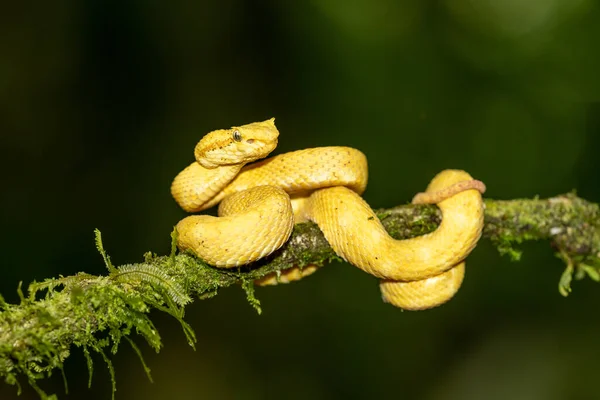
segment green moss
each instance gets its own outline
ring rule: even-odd
[[[597,205],[576,197],[574,192],[549,199],[498,201],[487,201],[484,235],[492,240],[501,254],[508,254],[514,261],[519,260],[521,253],[515,246],[525,241],[538,240],[549,240],[553,248],[557,250],[557,256],[567,265],[559,281],[559,291],[564,297],[570,293],[573,278],[577,280],[588,277],[594,280],[600,277],[600,209]]]
[[[251,280],[244,280],[242,284],[242,287],[246,294],[247,300],[252,307],[256,310],[259,315],[262,313],[260,302],[255,296],[254,286],[254,282]]]
[[[171,301],[182,306],[191,302],[191,299],[180,285],[162,270],[155,266],[150,264],[128,264],[117,268],[110,274],[110,278],[120,282],[131,283],[138,285],[143,282],[153,285],[156,289],[160,291],[165,295],[169,297]]]
[[[29,383],[38,393],[42,399],[51,398],[37,386],[36,381],[50,375],[55,368],[62,369],[64,359],[69,356],[71,346],[81,347],[86,357],[91,383],[93,368],[90,350],[100,354],[109,368],[114,391],[116,387],[114,372],[108,353],[116,353],[122,340],[126,339],[140,357],[144,370],[149,372],[136,345],[129,337],[134,332],[140,334],[156,352],[162,347],[160,335],[147,314],[154,307],[169,313],[179,320],[189,341],[193,345],[195,337],[190,327],[183,320],[183,310],[179,305],[187,304],[190,300],[186,292],[176,280],[150,265],[139,264],[133,266],[111,267],[113,273],[108,277],[98,277],[82,273],[69,277],[46,280],[40,283],[35,282],[30,285],[28,298],[23,297],[19,306],[2,303],[4,310],[0,315],[0,373],[8,384],[18,385],[17,377],[21,375],[26,377]],[[103,248],[100,236],[97,232],[96,243],[102,255]],[[105,262],[110,265],[109,257],[104,253]]]
[[[254,293],[254,280],[296,266],[321,265],[342,260],[333,251],[316,225],[312,223],[297,224],[290,239],[281,249],[264,259],[239,269],[222,269],[211,267],[193,255],[176,251],[177,231],[171,233],[171,253],[167,256],[159,256],[150,252],[144,254],[144,263],[115,267],[104,249],[100,232],[96,230],[96,245],[109,271],[109,276],[95,276],[84,273],[31,283],[26,298],[19,285],[17,292],[21,300],[19,304],[8,304],[0,297],[0,375],[20,392],[20,380],[25,379],[37,392],[41,398],[56,398],[47,394],[35,383],[61,367],[74,345],[81,348],[87,361],[91,382],[93,371],[91,352],[99,353],[108,365],[114,389],[116,384],[109,355],[116,353],[123,339],[133,347],[150,379],[150,372],[131,336],[134,332],[142,336],[156,352],[162,347],[160,335],[147,314],[154,308],[172,315],[180,324],[192,348],[196,342],[194,331],[183,319],[184,308],[194,296],[200,299],[215,296],[220,289],[233,285],[241,285],[250,304],[260,313],[260,303]],[[573,280],[588,278],[600,282],[600,212],[598,206],[570,195],[543,200],[486,201],[485,224],[483,237],[491,239],[500,252],[516,260],[520,257],[519,243],[532,240],[549,240],[567,266],[558,285],[561,294],[569,294]],[[431,232],[437,228],[441,219],[438,207],[427,205],[407,205],[377,212],[384,226],[394,238],[403,239]]]

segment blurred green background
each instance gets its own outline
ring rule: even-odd
[[[194,144],[208,131],[275,117],[281,134],[278,152],[324,145],[346,145],[360,148],[370,159],[370,182],[365,197],[374,208],[404,204],[443,168],[463,168],[488,185],[487,197],[503,199],[554,195],[577,189],[581,197],[600,202],[598,179],[600,138],[600,5],[592,0],[303,1],[297,2],[231,0],[188,2],[90,0],[4,4],[0,22],[0,115],[2,183],[2,275],[0,293],[15,303],[17,283],[82,272],[106,273],[93,244],[93,228],[102,229],[107,250],[116,264],[140,261],[145,250],[167,254],[171,229],[184,215],[169,195],[170,180],[192,160]],[[124,345],[114,358],[119,399],[359,399],[363,398],[458,399],[596,399],[600,354],[599,286],[590,281],[576,283],[569,299],[558,296],[557,285],[563,266],[547,243],[527,244],[521,263],[511,263],[484,240],[469,259],[466,281],[454,301],[428,312],[402,312],[380,301],[376,280],[346,264],[334,264],[298,284],[256,290],[265,312],[258,317],[239,288],[224,289],[216,298],[189,305],[186,318],[199,335],[196,353],[188,346],[176,321],[156,312],[155,319],[166,346],[158,356],[139,339],[155,381],[149,384],[133,351]],[[81,350],[75,349],[65,368],[72,393],[64,396],[59,373],[41,384],[62,398],[110,399],[109,372],[97,356],[93,386],[87,390],[87,372]],[[0,399],[17,398],[14,387],[0,385]],[[21,399],[38,398],[27,386]]]

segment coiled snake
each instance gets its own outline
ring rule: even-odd
[[[179,173],[172,183],[171,192],[178,204],[187,212],[198,212],[220,203],[217,217],[202,215],[187,216],[177,224],[179,249],[191,251],[211,265],[223,268],[240,266],[264,257],[281,247],[288,239],[295,223],[310,220],[317,224],[336,253],[351,264],[381,279],[380,287],[384,301],[404,309],[415,310],[431,308],[448,301],[460,287],[464,276],[465,258],[476,245],[483,227],[483,203],[481,195],[486,187],[465,172],[458,170],[444,170],[433,179],[425,192],[415,196],[412,203],[436,203],[442,212],[442,221],[437,230],[429,234],[405,240],[396,240],[390,237],[371,208],[360,196],[366,188],[368,173],[366,156],[358,150],[347,147],[331,147],[311,148],[279,155],[250,164],[265,157],[275,149],[279,134],[273,119],[265,121],[210,132],[200,140],[195,149],[196,161]],[[315,268],[294,269],[281,277],[281,281],[291,281],[313,272]],[[261,283],[273,283],[273,279]]]

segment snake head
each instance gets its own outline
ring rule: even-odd
[[[274,117],[268,120],[222,130],[216,130],[209,133],[200,140],[195,149],[195,158],[204,168],[214,168],[224,165],[245,164],[265,157],[274,150],[277,145],[279,133],[275,126]]]

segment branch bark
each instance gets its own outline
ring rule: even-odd
[[[168,256],[146,255],[143,263],[114,268],[99,245],[110,272],[108,276],[95,276],[83,273],[68,277],[48,280],[30,285],[27,299],[19,290],[22,301],[16,305],[8,304],[0,297],[0,374],[7,383],[18,385],[18,378],[25,378],[44,399],[46,395],[35,382],[48,375],[56,368],[62,369],[63,361],[69,356],[72,345],[82,348],[91,366],[90,350],[100,353],[112,370],[106,351],[116,352],[119,344],[124,338],[137,349],[129,337],[134,328],[157,352],[161,346],[160,336],[147,315],[154,307],[171,314],[181,323],[191,345],[195,342],[193,331],[183,320],[183,308],[194,297],[202,299],[215,295],[219,289],[241,283],[251,304],[260,311],[260,306],[253,293],[253,280],[296,266],[323,265],[338,259],[315,223],[297,224],[290,240],[279,250],[267,258],[239,269],[218,269],[207,265],[192,255],[173,252]],[[521,252],[513,246],[529,240],[547,240],[567,265],[560,283],[561,293],[568,294],[572,277],[600,280],[600,209],[597,204],[591,203],[571,193],[547,199],[486,200],[484,238],[491,240],[501,253],[518,260]],[[428,205],[405,205],[378,211],[378,215],[392,237],[403,239],[431,232],[440,224],[441,216],[437,207]]]

